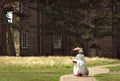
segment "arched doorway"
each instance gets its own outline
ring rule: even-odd
[[[92,44],[90,47],[90,54],[88,54],[92,57],[98,56],[97,55],[97,45],[96,44]]]

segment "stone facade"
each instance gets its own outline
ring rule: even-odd
[[[78,45],[80,45],[73,42],[71,42],[75,45],[70,44],[71,40],[67,34],[61,34],[61,48],[54,48],[54,32],[53,32],[49,30],[45,30],[40,28],[39,30],[40,34],[38,35],[38,31],[36,26],[34,26],[38,23],[48,23],[47,22],[48,19],[44,17],[44,15],[39,12],[39,22],[38,21],[38,12],[34,10],[30,9],[26,9],[25,14],[29,17],[21,17],[20,19],[20,23],[21,25],[24,29],[24,31],[19,33],[20,38],[18,39],[20,40],[18,44],[20,45],[20,54],[18,55],[25,56],[32,56],[49,55],[71,55],[71,52],[74,47]],[[113,53],[113,42],[112,37],[107,37],[99,39],[94,39],[94,41],[89,41],[88,44],[88,48],[87,46],[88,51],[88,55],[86,56],[90,56],[92,57],[96,56],[107,57],[115,57],[115,55]],[[97,14],[97,11],[94,9],[92,9],[88,11],[89,16],[90,17],[83,21],[86,23],[92,25],[90,21],[89,23],[89,20],[94,18]],[[117,44],[115,48],[118,55],[117,56],[119,55],[120,51],[120,45],[118,45],[120,41],[120,40],[117,40],[115,41]],[[27,4],[28,8],[30,6],[36,7],[37,4],[35,3],[29,4],[31,3]],[[24,48],[23,46],[24,42],[27,46]],[[22,37],[24,33],[26,33],[25,37]],[[27,40],[23,41],[23,38]],[[39,35],[39,40],[38,42],[38,37]],[[116,38],[119,39],[120,37]],[[119,33],[120,32],[116,33],[119,34]]]
[[[37,11],[30,9],[28,9],[26,15],[29,17],[21,17],[20,20],[21,25],[24,29],[24,31],[22,32],[20,32],[20,54],[18,55],[27,56],[25,55],[29,56],[33,55],[32,56],[36,55],[34,56],[47,55],[68,55],[69,50],[68,45],[68,36],[64,34],[61,34],[61,48],[54,48],[53,45],[53,36],[54,32],[50,31],[52,32],[47,32],[50,30],[45,30],[40,28],[39,41],[38,43],[38,30],[36,26],[36,25],[38,21],[37,18],[38,20],[38,15]],[[22,35],[25,31],[27,34],[27,48],[22,48]],[[39,19],[39,23],[46,23],[46,18],[42,16],[41,12],[39,15],[40,16]],[[35,3],[31,3],[33,4],[29,4],[26,6],[30,6],[37,7],[34,5],[38,5]],[[39,44],[41,45],[38,45]]]

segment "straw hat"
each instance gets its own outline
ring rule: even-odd
[[[75,51],[82,50],[84,48],[77,47],[72,50]]]
[[[77,51],[81,53],[83,53],[83,48],[77,47],[73,49],[73,51]]]

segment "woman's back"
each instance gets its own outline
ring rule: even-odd
[[[76,60],[83,60],[84,62],[84,55],[82,54],[77,54],[76,56]]]

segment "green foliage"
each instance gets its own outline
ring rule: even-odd
[[[84,40],[84,36],[82,36],[83,34],[87,35],[88,34],[84,33],[85,32],[86,32],[85,30],[90,28],[89,26],[83,23],[80,22],[83,21],[87,16],[88,18],[88,15],[82,12],[85,11],[88,9],[88,3],[86,2],[83,3],[79,0],[56,0],[58,1],[54,0],[50,0],[46,3],[47,2],[43,1],[42,2],[38,0],[37,3],[41,6],[35,7],[37,8],[29,7],[32,9],[37,11],[38,13],[40,10],[43,15],[44,13],[44,17],[47,17],[47,21],[46,19],[47,24],[45,23],[46,24],[42,23],[39,27],[41,27],[43,29],[50,30],[54,30],[54,32],[65,33],[69,34],[70,36],[77,37],[83,40]],[[82,34],[78,32],[80,31],[77,31],[81,29],[81,27],[84,32],[83,31],[82,31]],[[88,36],[87,39],[89,38]],[[46,4],[48,5],[45,5]]]
[[[107,36],[112,36],[112,29],[111,31],[112,23],[111,25],[112,21],[111,19],[112,15],[111,6],[108,5],[114,2],[111,0],[107,3],[103,4],[105,5],[99,5],[103,2],[100,0],[94,0],[86,2],[84,0],[83,2],[79,0],[50,0],[46,2],[47,1],[36,0],[36,2],[41,6],[39,6],[35,8],[31,7],[31,9],[38,11],[37,12],[41,11],[42,15],[43,13],[46,18],[47,16],[47,25],[46,23],[42,23],[39,27],[46,30],[54,30],[54,32],[65,33],[66,33],[71,36],[76,38],[77,42],[83,41],[85,40],[89,41],[90,40],[95,38],[93,37],[101,38]],[[85,18],[89,18],[89,13],[83,13],[85,12],[89,10],[89,8],[92,12],[92,9],[95,9],[97,14],[96,16],[97,17],[92,20],[89,21],[95,26],[88,25],[90,24],[81,23]],[[118,3],[119,1],[115,2]]]
[[[96,1],[100,1],[99,0],[95,1],[97,2],[96,5],[92,5],[92,7],[97,7],[95,8],[97,12],[96,19],[95,17],[92,21],[92,24],[94,24],[94,28],[93,26],[91,32],[93,32],[93,36],[99,38],[101,38],[107,36],[114,36],[115,35],[113,31],[114,31],[115,28],[118,32],[119,30],[119,26],[120,24],[118,23],[120,18],[119,15],[119,8],[120,4],[119,0],[112,0],[105,2],[107,3],[101,3],[104,5],[99,5],[102,4]]]

